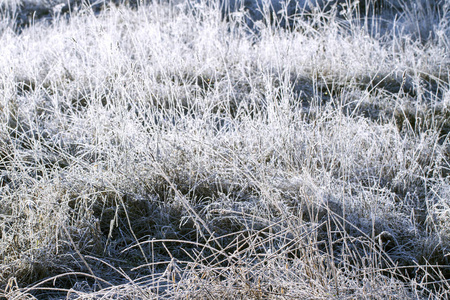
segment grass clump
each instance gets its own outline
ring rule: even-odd
[[[315,299],[415,299],[448,297],[449,206],[448,73],[448,28],[443,18],[446,14],[446,3],[428,4],[430,14],[437,17],[433,34],[422,34],[420,15],[410,3],[393,3],[385,9],[370,1],[358,4],[338,1],[331,6],[310,8],[297,16],[282,15],[288,26],[262,6],[259,20],[244,10],[231,11],[227,19],[217,2],[150,3],[136,7],[108,5],[97,11],[84,4],[66,17],[53,17],[50,23],[36,22],[17,31],[14,15],[3,13],[0,39],[0,258],[0,295],[11,298],[64,298],[83,299],[128,297],[132,298]],[[386,23],[377,17],[388,16],[401,9],[399,23]],[[404,24],[418,24],[419,34]],[[391,28],[396,35],[386,36],[385,28]]]

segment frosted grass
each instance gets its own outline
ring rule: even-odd
[[[448,40],[446,22],[438,18],[439,32],[425,41],[400,29],[398,35],[387,37],[374,35],[360,26],[359,19],[341,19],[332,8],[297,18],[289,31],[264,18],[254,23],[257,33],[251,30],[243,12],[224,20],[219,4],[199,2],[182,4],[154,3],[132,9],[122,6],[108,6],[98,13],[85,6],[68,18],[54,19],[51,25],[40,21],[18,33],[6,14],[0,37],[0,159],[0,258],[0,293],[6,297],[44,297],[84,299],[129,297],[140,298],[249,298],[260,299],[311,298],[436,299],[448,297],[448,158]]]

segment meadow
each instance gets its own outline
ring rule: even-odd
[[[365,0],[276,2],[219,2],[212,0],[133,2],[122,3],[0,0],[0,296],[9,299],[447,299],[450,295],[450,85],[450,1]]]

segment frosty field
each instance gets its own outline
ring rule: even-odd
[[[404,1],[400,0],[264,2],[226,3],[207,0],[115,3],[43,2],[0,0],[0,296],[9,299],[446,299],[450,297],[450,93],[449,89],[450,47],[449,1]]]

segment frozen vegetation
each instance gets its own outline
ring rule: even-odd
[[[0,297],[11,299],[447,299],[450,295],[450,180],[449,1],[300,1],[296,3],[183,1],[108,3],[0,1]]]

